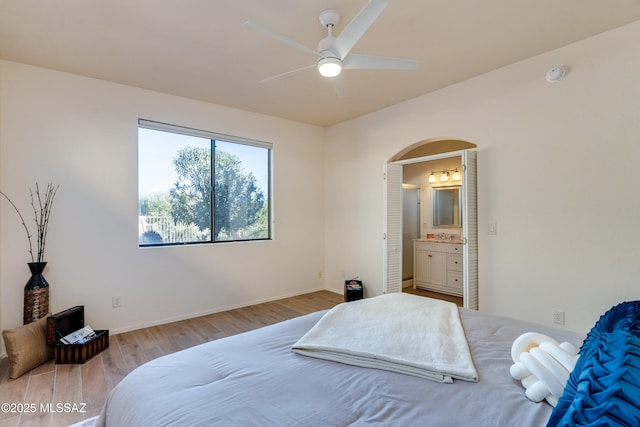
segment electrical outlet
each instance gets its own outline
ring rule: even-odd
[[[565,323],[565,312],[560,310],[553,310],[553,320],[552,320],[554,324],[564,325]]]
[[[323,274],[322,271],[319,271],[318,274],[318,279],[322,279],[323,278]]]
[[[113,296],[112,299],[112,308],[118,308],[122,307],[122,297],[120,296]]]

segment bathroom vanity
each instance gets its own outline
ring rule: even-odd
[[[462,243],[458,240],[414,239],[414,274],[413,287],[426,290],[458,296],[463,296],[463,254]]]

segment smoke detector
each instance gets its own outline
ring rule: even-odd
[[[561,66],[559,67],[555,67],[549,70],[546,74],[546,81],[550,83],[555,83],[561,80],[565,77],[566,73],[566,68]]]

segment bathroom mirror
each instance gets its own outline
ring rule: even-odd
[[[448,186],[446,187],[434,187],[432,195],[433,215],[433,228],[457,228],[461,227],[461,199],[460,186]]]

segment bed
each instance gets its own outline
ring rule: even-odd
[[[366,368],[300,355],[292,351],[292,346],[320,321],[326,312],[317,312],[252,331],[210,342],[156,359],[134,370],[112,390],[97,422],[98,426],[350,426],[371,425],[398,426],[545,426],[554,408],[545,402],[535,403],[525,398],[523,386],[508,373],[512,364],[511,347],[515,339],[525,332],[533,331],[545,334],[580,347],[586,336],[567,331],[460,308],[460,318],[478,376],[478,382],[455,380],[449,385],[419,377],[385,370]],[[347,324],[344,328],[357,328],[358,324]]]

